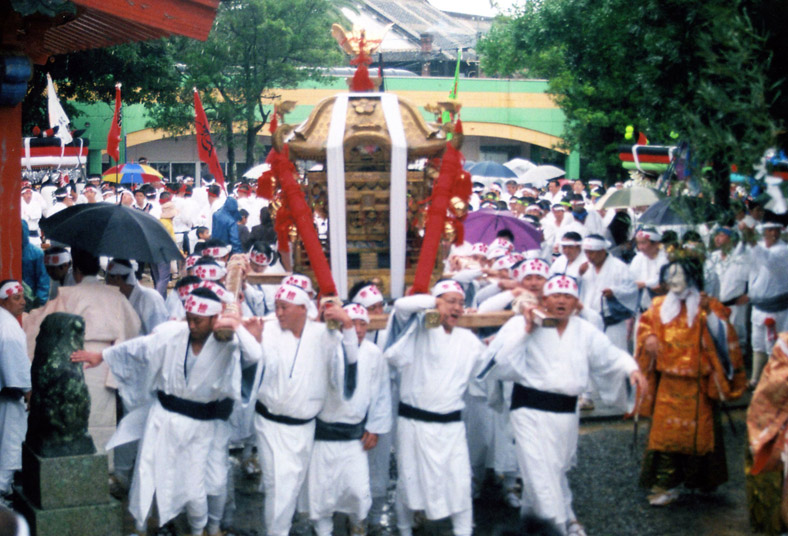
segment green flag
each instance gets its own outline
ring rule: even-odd
[[[462,49],[458,48],[457,53],[457,60],[453,84],[449,94],[449,99],[453,100],[457,98],[457,94],[460,70],[461,56],[461,50]],[[452,119],[450,112],[447,109],[442,112],[441,122],[444,124],[450,123]],[[447,140],[452,140],[452,134],[447,132]]]

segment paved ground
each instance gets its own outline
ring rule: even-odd
[[[577,466],[570,475],[576,513],[590,535],[683,536],[728,536],[752,534],[748,524],[743,468],[746,443],[744,424],[744,410],[740,408],[731,412],[738,432],[734,436],[727,420],[724,427],[730,481],[711,494],[684,494],[678,502],[666,508],[654,508],[647,504],[645,490],[638,488],[637,481],[649,424],[641,422],[637,449],[632,450],[632,424],[599,411],[594,415],[587,415],[581,428]],[[264,532],[261,525],[262,495],[257,489],[259,478],[248,477],[237,467],[235,472],[237,512],[234,523],[239,536],[262,536]],[[494,482],[488,482],[481,500],[475,502],[475,534],[484,536],[495,534],[503,528],[514,528],[517,523],[517,512],[503,504]],[[427,523],[418,533],[425,536],[451,535],[450,524],[445,521]],[[296,522],[291,534],[301,536],[311,535],[309,524],[302,519]],[[386,517],[390,527],[395,525],[390,515],[393,497],[392,488]],[[343,534],[340,519],[335,534]],[[382,536],[392,534],[391,528],[386,528]],[[180,518],[175,525],[185,528]],[[128,531],[133,527],[127,522]]]

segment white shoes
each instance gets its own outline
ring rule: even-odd
[[[587,536],[583,525],[576,520],[573,520],[567,523],[567,536]]]
[[[504,500],[509,507],[517,509],[521,508],[521,500],[519,496],[513,491],[509,491],[505,496]]]
[[[652,506],[666,506],[674,502],[679,498],[680,494],[678,488],[674,488],[669,490],[653,494],[648,497],[649,503]]]

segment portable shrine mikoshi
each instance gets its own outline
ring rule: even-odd
[[[460,105],[455,101],[439,103],[428,108],[448,115],[449,121],[428,124],[414,104],[391,93],[379,92],[366,67],[381,39],[367,39],[363,30],[350,34],[335,25],[334,33],[343,49],[357,55],[352,61],[359,69],[349,83],[351,91],[323,99],[301,125],[284,125],[284,115],[296,104],[290,101],[278,104],[272,126],[273,148],[266,161],[272,166],[258,181],[258,194],[270,199],[281,251],[288,252],[291,242],[295,243],[294,270],[314,274],[322,294],[347,297],[348,288],[357,280],[378,278],[387,294],[395,298],[403,295],[407,285],[413,284],[417,291],[425,292],[434,278],[439,249],[462,239],[462,225],[471,188],[470,176],[462,170],[462,156],[459,152],[463,137],[458,116]],[[321,243],[314,228],[311,208],[327,207],[328,239]],[[304,185],[297,184],[294,160],[323,163],[322,171],[307,172]],[[408,170],[419,160],[427,162],[420,171]]]

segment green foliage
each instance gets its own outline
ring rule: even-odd
[[[270,104],[277,96],[267,91],[273,88],[293,87],[300,81],[320,76],[320,69],[338,63],[342,58],[330,35],[330,25],[336,19],[327,0],[295,0],[288,2],[273,0],[229,0],[221,4],[209,39],[204,44],[180,38],[174,41],[174,56],[177,60],[181,74],[177,99],[157,103],[152,110],[152,125],[177,134],[193,125],[192,88],[198,88],[207,115],[214,126],[215,142],[224,144],[228,150],[231,171],[235,160],[234,124],[240,124],[246,139],[246,162],[252,164],[258,156],[257,135],[267,122],[272,110]]]
[[[60,14],[67,13],[75,13],[76,7],[68,0],[11,0],[11,5],[14,10],[23,16],[27,16],[37,14],[53,17]]]
[[[123,100],[125,104],[161,102],[172,100],[180,79],[172,58],[172,43],[166,39],[146,42],[126,44],[103,49],[94,49],[70,54],[55,56],[45,65],[36,65],[23,106],[23,132],[29,132],[34,125],[48,127],[46,91],[46,74],[50,73],[57,86],[58,95],[66,112],[72,120],[78,115],[77,110],[66,101],[73,100],[84,102],[114,102],[115,86],[117,82],[123,83]]]
[[[566,144],[582,152],[586,174],[610,178],[624,176],[617,158],[616,145],[624,143],[623,132],[628,123],[647,134],[652,143],[671,144],[670,131],[675,131],[692,144],[694,154],[702,161],[714,163],[711,179],[718,189],[727,187],[727,170],[734,161],[743,171],[757,161],[774,139],[783,116],[773,114],[777,105],[786,103],[778,98],[780,81],[770,69],[766,11],[758,12],[758,24],[753,24],[743,2],[726,0],[699,2],[692,0],[542,0],[521,5],[512,17],[496,19],[490,34],[479,44],[483,70],[490,74],[547,78],[550,82],[550,90],[567,116]]]

